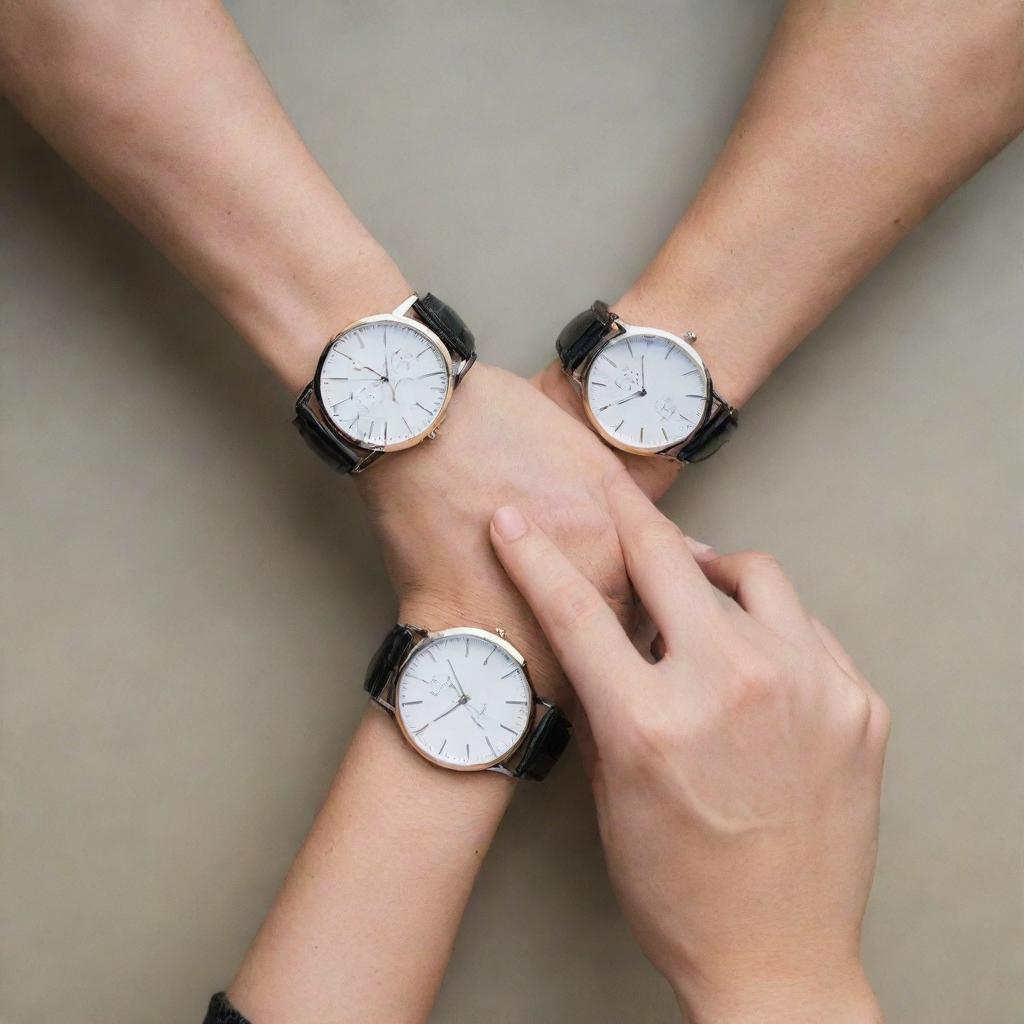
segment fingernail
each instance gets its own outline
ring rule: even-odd
[[[686,535],[685,539],[688,546],[695,559],[699,562],[708,561],[712,560],[719,556],[713,547]]]
[[[527,529],[527,523],[521,512],[515,506],[506,506],[498,509],[493,515],[492,522],[495,531],[501,539],[507,542],[515,541],[524,535]]]

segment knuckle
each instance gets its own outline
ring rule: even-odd
[[[871,719],[874,731],[884,745],[887,741],[892,727],[892,715],[888,704],[877,694],[872,694],[870,698],[871,714]]]
[[[870,698],[864,690],[852,683],[848,683],[838,689],[835,703],[838,726],[842,733],[855,736],[859,739],[866,734],[872,715],[872,707]]]
[[[584,624],[596,613],[601,600],[591,585],[582,580],[575,580],[558,586],[553,590],[548,603],[548,617],[556,629],[567,630],[577,629]]]
[[[774,661],[757,652],[746,652],[733,667],[731,686],[729,690],[728,704],[734,710],[741,710],[759,705],[777,697],[783,688],[784,676]]]
[[[781,565],[776,556],[770,553],[758,551],[744,551],[738,557],[740,571],[748,575],[782,575],[783,571]]]

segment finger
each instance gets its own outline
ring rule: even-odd
[[[818,619],[811,617],[810,621],[813,629],[832,658],[847,675],[866,690],[873,692],[873,688],[857,667],[853,660],[830,629]]]
[[[615,615],[595,588],[569,561],[541,529],[531,522],[512,506],[498,509],[491,522],[492,544],[507,573],[532,609],[561,665],[574,687],[585,709],[592,713],[631,675],[640,670],[644,663],[630,643]]]
[[[616,471],[605,479],[605,488],[611,514],[616,524],[628,574],[640,598],[669,650],[700,630],[701,623],[718,611],[714,595],[681,531],[655,508],[625,471]]]
[[[792,584],[774,557],[760,552],[738,552],[702,562],[700,566],[709,581],[726,595],[730,597],[754,619],[783,637],[805,637],[812,632],[809,619]]]

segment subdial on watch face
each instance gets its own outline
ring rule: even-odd
[[[319,395],[323,408],[332,421],[345,435],[362,444],[386,448],[400,447],[431,430],[443,411],[452,384],[448,365],[442,352],[427,336],[411,326],[397,321],[374,321],[352,328],[335,339],[322,363],[318,380]]]
[[[600,351],[588,369],[584,386],[584,396],[591,415],[611,442],[621,447],[642,451],[656,452],[685,440],[703,420],[707,404],[707,377],[701,364],[686,348],[669,338],[651,334],[636,334],[615,339]]]
[[[404,668],[396,687],[395,712],[406,735],[419,752],[434,762],[457,769],[478,768],[500,762],[513,751],[527,731],[533,719],[533,695],[523,667],[499,645],[475,634],[453,633],[428,640],[419,646]]]

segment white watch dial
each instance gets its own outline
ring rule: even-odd
[[[477,635],[456,632],[428,640],[419,646],[402,671],[395,691],[395,712],[407,737],[418,750],[433,762],[458,769],[487,767],[504,759],[520,742],[533,721],[533,695],[523,666],[496,643]]]
[[[444,409],[452,383],[449,367],[441,350],[424,334],[410,325],[394,320],[370,321],[347,331],[335,339],[321,365],[318,381],[320,401],[327,414],[343,433],[358,443],[383,448],[401,447],[429,432]]]
[[[680,442],[689,436],[703,420],[708,400],[706,373],[698,358],[687,345],[669,337],[655,334],[638,333],[614,339],[599,352],[588,369],[584,385],[584,397],[591,415],[613,444],[631,450],[653,453]]]

